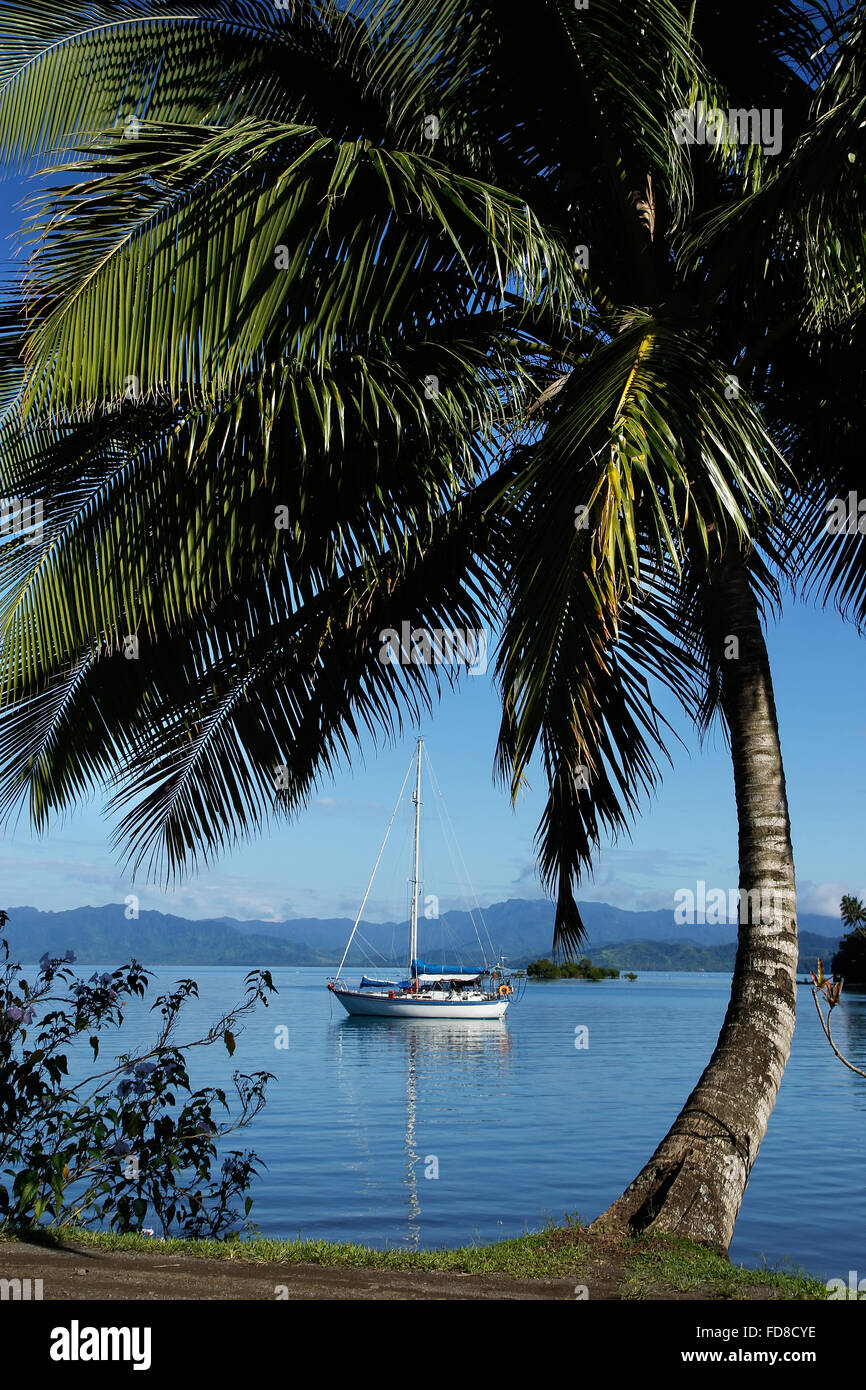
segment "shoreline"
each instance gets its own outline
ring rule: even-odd
[[[826,1286],[815,1277],[733,1266],[726,1257],[684,1240],[656,1237],[632,1241],[570,1224],[488,1246],[428,1251],[383,1250],[325,1241],[279,1241],[266,1238],[192,1241],[78,1231],[63,1240],[47,1234],[0,1232],[0,1267],[3,1279],[41,1280],[43,1301],[210,1300],[483,1300],[487,1299],[625,1301],[633,1300],[818,1301],[828,1298]]]

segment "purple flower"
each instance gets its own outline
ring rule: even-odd
[[[35,1014],[33,1008],[29,1006],[20,1007],[12,1005],[8,1007],[6,1011],[6,1017],[14,1022],[32,1023],[35,1019]]]
[[[94,972],[92,976],[89,979],[88,983],[94,983],[98,982],[99,978],[98,973]]]
[[[107,1153],[117,1156],[122,1156],[131,1152],[131,1145],[123,1140],[118,1140]]]
[[[75,962],[76,958],[75,953],[71,949],[67,949],[64,958],[66,962],[71,963]]]
[[[151,1062],[142,1062],[135,1065],[134,1071],[136,1076],[144,1077],[149,1075],[157,1069],[156,1064]]]
[[[107,972],[102,974],[100,978],[102,984],[106,985],[110,984],[112,980],[112,975]]]
[[[117,1088],[117,1094],[121,1099],[125,1098],[134,1085],[131,1080],[122,1080]]]
[[[50,953],[46,951],[40,958],[39,963],[43,971],[47,970],[51,963],[51,958]]]

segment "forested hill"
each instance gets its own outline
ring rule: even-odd
[[[123,903],[46,913],[30,906],[9,907],[8,935],[14,959],[35,962],[46,951],[59,955],[72,948],[81,963],[111,966],[135,956],[145,965],[336,966],[352,926],[350,919],[290,919],[280,922],[223,918],[193,920],[142,909],[139,918],[127,919]],[[627,969],[731,969],[737,926],[674,926],[672,911],[632,912],[605,904],[589,902],[581,905],[589,936],[581,952],[597,963]],[[551,954],[553,905],[542,899],[512,900],[484,909],[484,917],[495,951],[501,951],[512,968]],[[457,959],[471,965],[481,964],[475,929],[467,913],[455,913],[422,924],[422,955],[430,959]],[[353,948],[347,964],[367,967],[405,961],[407,923],[364,923],[362,929],[369,951]],[[835,918],[805,915],[801,919],[803,957],[831,956],[843,932]],[[482,932],[488,959],[491,951]]]
[[[689,942],[680,943],[644,941],[634,941],[615,944],[590,953],[594,965],[633,971],[733,971],[737,943],[728,943],[720,946],[702,947]],[[805,975],[814,970],[819,955],[827,968],[839,942],[814,932],[801,931],[799,935],[799,953],[798,974]]]

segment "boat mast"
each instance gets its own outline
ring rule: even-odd
[[[416,968],[418,940],[418,902],[421,787],[421,764],[423,740],[419,738],[417,742],[417,764],[416,787],[413,799],[415,807],[414,852],[413,888],[410,921],[410,970],[414,976],[417,972]]]

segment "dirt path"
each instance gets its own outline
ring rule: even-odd
[[[591,1273],[584,1274],[587,1294],[575,1275],[568,1278],[513,1278],[499,1274],[462,1274],[450,1271],[388,1270],[374,1268],[200,1258],[162,1253],[156,1241],[152,1253],[112,1252],[71,1242],[55,1247],[4,1240],[0,1244],[0,1280],[42,1280],[43,1301],[84,1300],[302,1300],[570,1300],[588,1296],[591,1301],[620,1301],[628,1271],[618,1251],[598,1249]],[[726,1296],[710,1286],[682,1291],[661,1282],[644,1288],[640,1296],[651,1301],[718,1300]],[[744,1286],[735,1296],[739,1299],[769,1301],[779,1296],[767,1285]],[[16,1291],[0,1288],[0,1299],[14,1297]]]
[[[285,1286],[289,1300],[381,1300],[575,1299],[575,1281],[560,1279],[513,1279],[500,1275],[463,1275],[450,1272],[400,1271],[305,1264],[256,1264],[248,1262],[192,1258],[172,1255],[104,1252],[70,1242],[58,1250],[14,1241],[0,1244],[0,1279],[43,1279],[43,1300],[275,1300],[278,1286]]]

